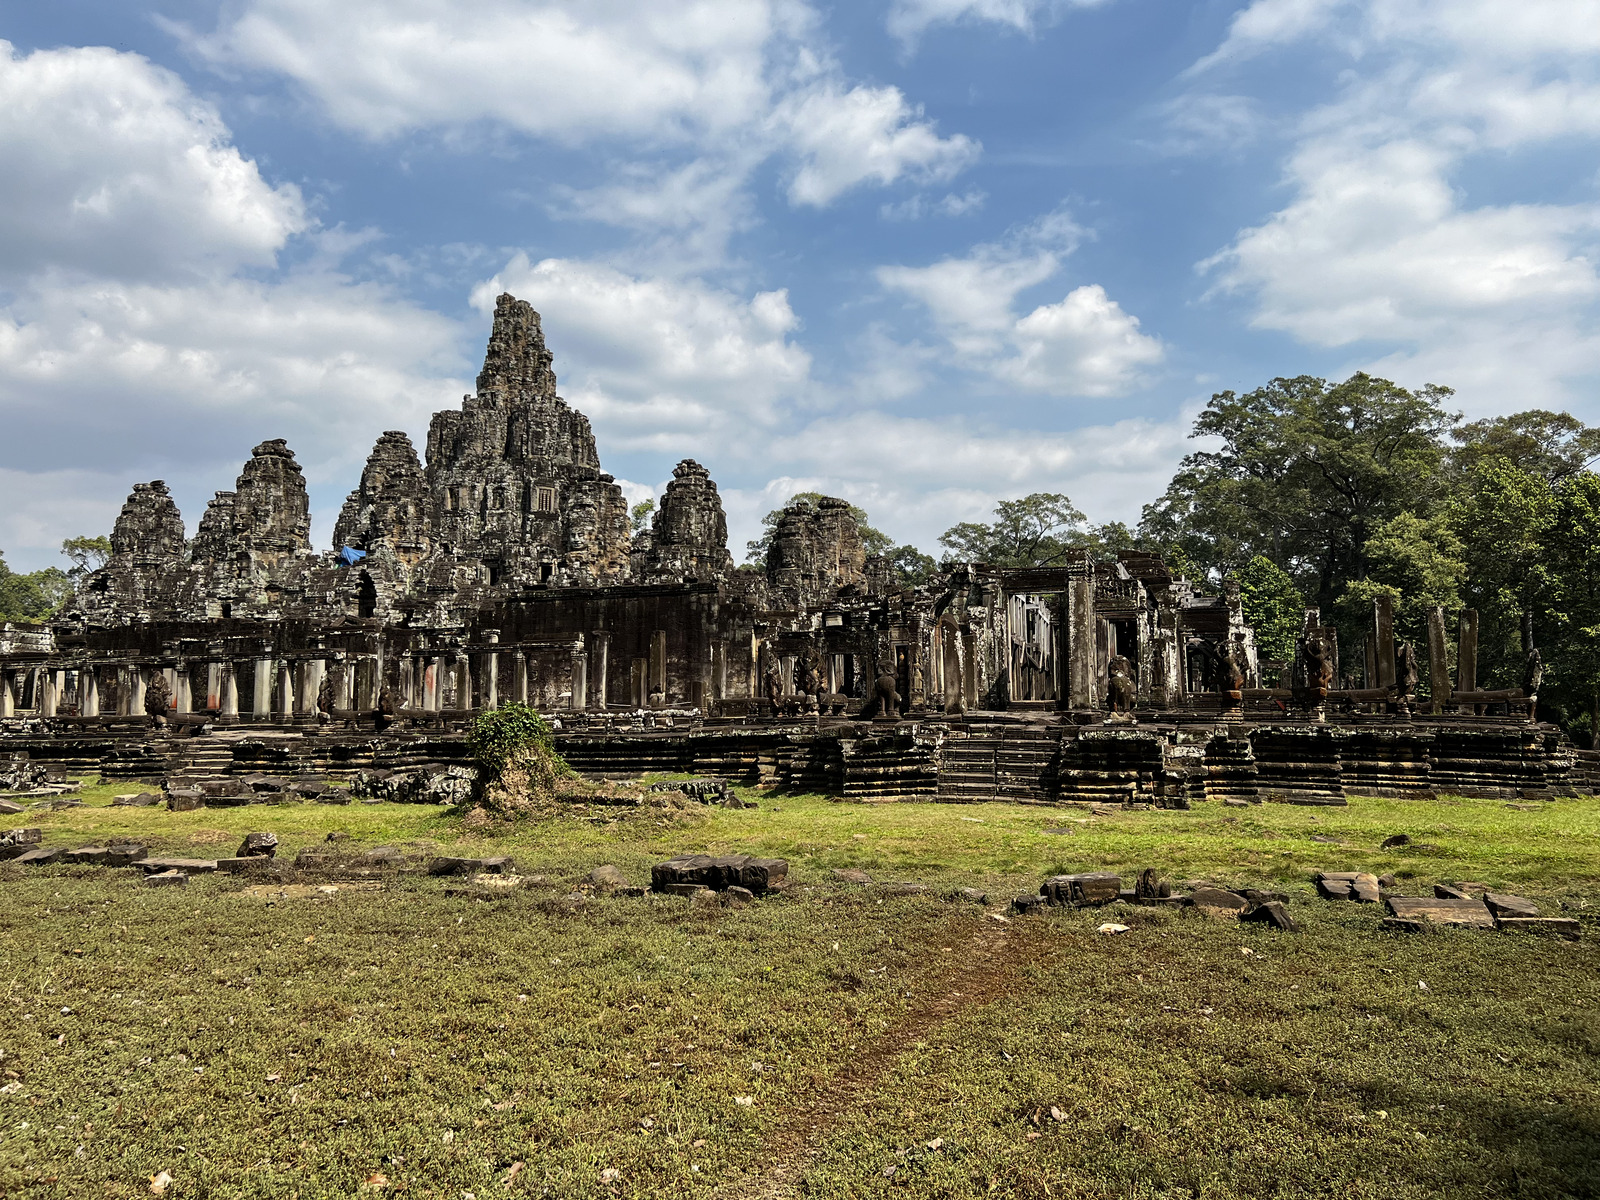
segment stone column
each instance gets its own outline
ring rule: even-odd
[[[482,704],[485,709],[493,709],[499,707],[499,655],[497,651],[492,650],[485,653],[483,657],[482,682],[483,692]],[[485,631],[486,639],[491,645],[499,642],[499,632],[495,630]]]
[[[236,665],[231,659],[220,664],[219,672],[220,676],[219,684],[220,692],[219,703],[221,719],[230,723],[237,723],[239,716],[239,703]]]
[[[207,694],[205,707],[207,710],[216,709],[220,710],[222,706],[222,663],[213,661],[207,664]]]
[[[1374,598],[1374,623],[1375,659],[1377,674],[1377,687],[1384,688],[1394,687],[1396,683],[1396,671],[1393,623],[1392,598],[1386,593]]]
[[[146,694],[146,670],[143,666],[135,665],[129,669],[130,683],[127,714],[136,718],[143,717]]]
[[[425,686],[426,706],[428,710],[436,712],[442,709],[445,689],[444,682],[445,661],[443,656],[436,656],[431,659],[425,674]]]
[[[175,710],[177,714],[188,714],[193,711],[192,698],[192,676],[187,664],[182,664],[174,670],[174,694],[176,703]]]
[[[55,717],[57,708],[58,690],[57,680],[60,673],[47,669],[42,672],[40,677],[38,710],[41,717]]]
[[[1068,705],[1074,709],[1095,709],[1101,692],[1097,672],[1097,633],[1094,609],[1094,583],[1092,577],[1068,580]]]
[[[254,662],[252,686],[252,700],[251,715],[256,720],[264,720],[270,716],[274,666],[272,660],[267,658],[256,658]]]
[[[528,704],[529,683],[526,653],[520,648],[512,653],[512,681],[511,698],[516,703],[524,705]]]
[[[1450,683],[1444,607],[1436,606],[1429,609],[1427,615],[1427,633],[1431,703],[1431,711],[1436,714],[1443,712],[1449,698]]]
[[[651,635],[648,683],[647,690],[648,694],[661,694],[664,704],[667,696],[667,673],[666,630],[655,630]]]
[[[296,711],[296,703],[293,667],[286,659],[278,663],[277,675],[278,679],[278,693],[279,715],[285,723],[292,722]]]
[[[570,706],[574,711],[580,711],[587,707],[587,677],[588,661],[586,653],[582,649],[581,639],[572,655]]]
[[[1458,631],[1458,648],[1457,689],[1463,692],[1476,691],[1478,687],[1476,671],[1478,640],[1478,612],[1474,609],[1464,609],[1460,615]]]
[[[99,717],[99,684],[97,668],[91,665],[79,669],[79,707],[80,717]]]
[[[8,668],[0,669],[0,718],[10,718],[16,716],[17,704],[17,685],[15,672]]]
[[[593,676],[592,703],[597,709],[605,710],[608,698],[608,661],[610,637],[609,633],[600,632],[592,635],[592,654]]]
[[[712,699],[719,701],[727,698],[727,646],[724,641],[718,640],[712,644]],[[830,681],[830,691],[837,692],[837,672],[833,670],[837,656],[829,655],[830,673],[835,676]]]

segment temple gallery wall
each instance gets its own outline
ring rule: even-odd
[[[829,498],[784,509],[762,569],[735,568],[717,485],[698,461],[679,462],[648,528],[633,534],[623,493],[602,465],[589,421],[561,399],[537,312],[502,294],[475,393],[432,418],[422,455],[404,432],[382,432],[337,519],[332,550],[313,549],[306,486],[292,449],[279,439],[256,445],[233,487],[210,500],[192,539],[164,481],[136,482],[112,530],[110,561],[83,580],[69,609],[46,626],[0,626],[0,752],[101,767],[107,774],[194,782],[260,767],[447,763],[462,757],[461,725],[473,712],[517,701],[559,719],[563,751],[584,771],[687,770],[879,798],[1114,800],[1182,805],[1215,797],[1341,803],[1347,790],[1552,795],[1589,785],[1594,761],[1537,720],[1538,656],[1521,688],[1491,692],[1476,687],[1476,614],[1430,614],[1426,678],[1381,599],[1364,645],[1344,648],[1311,609],[1292,663],[1261,662],[1234,587],[1206,596],[1153,555],[1132,551],[1029,570],[954,563],[918,587],[901,587],[890,562],[868,553],[848,503]]]

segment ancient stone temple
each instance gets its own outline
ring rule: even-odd
[[[1476,690],[1474,624],[1463,614],[1456,688],[1444,671],[1444,612],[1430,623],[1429,696],[1420,696],[1414,650],[1396,643],[1387,609],[1375,611],[1364,688],[1340,686],[1337,637],[1310,612],[1297,663],[1261,664],[1234,586],[1209,595],[1139,550],[1024,569],[949,562],[927,583],[902,588],[890,563],[869,553],[849,503],[835,498],[789,504],[776,523],[763,569],[735,569],[722,502],[708,468],[689,458],[676,465],[649,527],[633,535],[623,492],[603,467],[589,421],[562,399],[537,312],[503,294],[474,394],[432,418],[423,459],[405,432],[382,431],[337,519],[332,548],[311,546],[308,492],[293,450],[281,439],[256,445],[233,487],[210,500],[191,540],[164,482],[136,483],[111,533],[112,556],[50,625],[0,627],[0,751],[98,761],[109,775],[181,777],[194,734],[223,738],[239,771],[294,750],[306,764],[442,761],[463,755],[462,724],[475,712],[516,700],[560,719],[562,748],[579,768],[599,773],[689,770],[864,796],[1057,802],[1116,799],[1183,806],[1212,797],[1340,803],[1347,785],[1419,796],[1437,787],[1546,795],[1586,767],[1552,728],[1532,721],[1533,689]]]

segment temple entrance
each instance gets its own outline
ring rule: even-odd
[[[1007,599],[1010,651],[1010,699],[1012,703],[1054,705],[1060,698],[1060,655],[1063,596],[1059,593],[1013,595]]]
[[[899,696],[899,712],[903,715],[910,711],[911,676],[910,648],[906,645],[898,643],[895,647],[896,681],[896,690]]]

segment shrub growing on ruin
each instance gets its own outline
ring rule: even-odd
[[[511,704],[476,716],[469,730],[469,746],[479,771],[475,797],[476,806],[494,817],[513,817],[527,814],[551,804],[559,782],[577,775],[554,748],[550,727],[536,710],[523,704]]]

